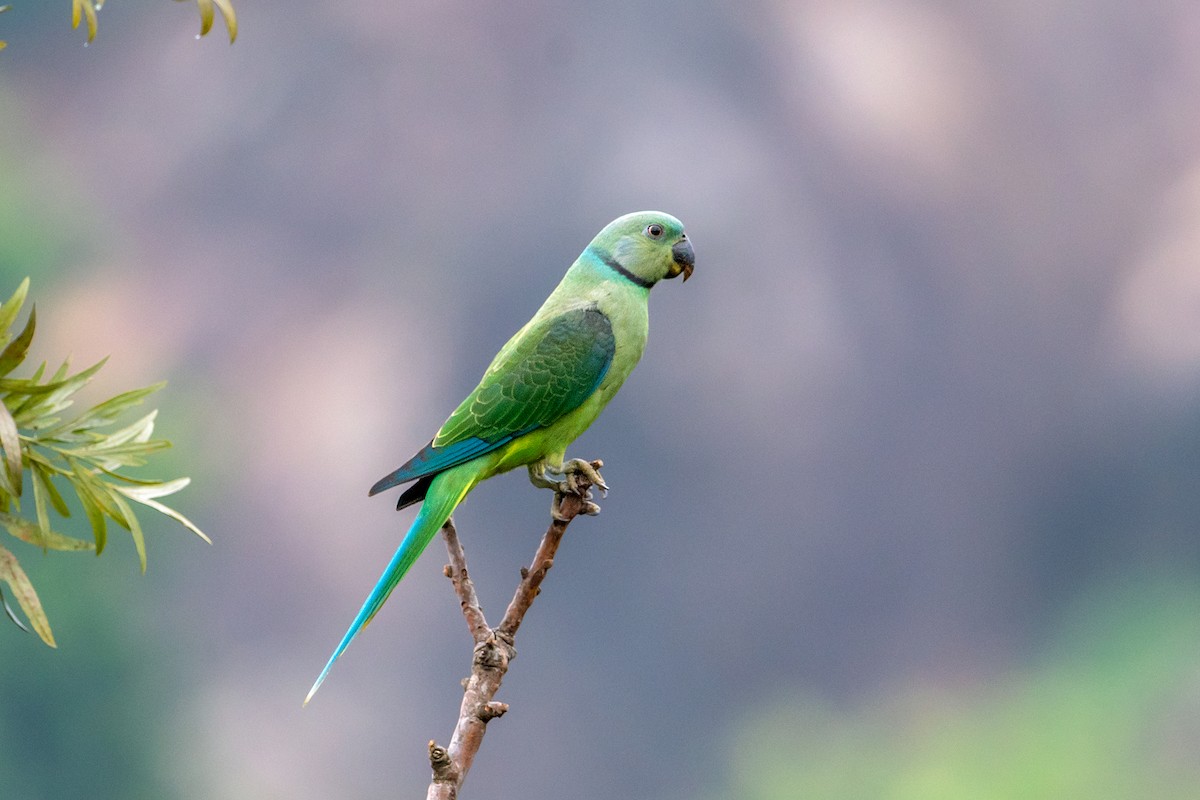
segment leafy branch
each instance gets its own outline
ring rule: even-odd
[[[215,15],[215,9],[219,10],[227,28],[231,44],[237,39],[237,19],[231,0],[195,0],[199,9],[201,20],[200,36],[208,35],[213,26]],[[97,12],[102,9],[105,0],[72,0],[72,27],[76,29],[85,19],[88,33],[87,38],[88,43],[94,40],[98,29]],[[0,13],[9,10],[11,5],[0,5]],[[4,49],[6,42],[0,39],[0,50]],[[186,0],[176,0],[181,3]]]
[[[122,416],[166,383],[121,393],[75,416],[64,415],[78,393],[103,366],[107,358],[73,375],[68,360],[48,376],[45,361],[26,379],[8,377],[25,360],[36,328],[36,308],[32,308],[23,329],[14,336],[12,330],[28,293],[28,277],[0,308],[0,482],[0,526],[16,538],[47,550],[103,552],[107,542],[109,520],[130,533],[144,573],[146,569],[146,541],[133,504],[149,507],[179,522],[206,541],[212,543],[194,523],[158,500],[188,486],[188,477],[165,481],[132,476],[123,471],[143,466],[150,455],[171,446],[167,440],[152,438],[157,410],[112,430]],[[49,623],[30,581],[11,552],[0,545],[0,582],[7,583],[33,629],[49,646],[55,646]],[[91,542],[57,533],[51,526],[51,510],[63,518],[72,516],[59,484],[70,487],[94,534]],[[2,609],[19,626],[25,628],[0,593]],[[32,494],[33,513],[22,515],[21,502]]]

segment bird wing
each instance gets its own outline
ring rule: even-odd
[[[610,320],[595,306],[572,309],[541,320],[522,330],[501,350],[473,392],[452,413],[432,441],[405,464],[372,486],[371,495],[396,485],[432,475],[495,450],[522,435],[546,426],[578,407],[596,390],[609,368],[615,352],[615,339]],[[401,497],[401,506],[421,499],[417,484]]]

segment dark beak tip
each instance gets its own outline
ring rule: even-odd
[[[672,254],[676,264],[682,273],[684,283],[690,278],[694,269],[694,251],[691,242],[686,239],[682,239],[672,247]]]

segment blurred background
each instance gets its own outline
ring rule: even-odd
[[[0,795],[6,798],[370,798],[420,796],[429,778],[425,741],[450,737],[471,646],[436,541],[305,711],[300,702],[413,517],[365,490],[423,445],[597,230],[620,213],[657,207],[685,220],[699,256],[694,280],[654,291],[650,345],[641,366],[572,454],[605,460],[611,491],[601,516],[573,524],[499,696],[513,709],[492,727],[465,787],[468,796],[543,798],[1200,798],[1200,12],[1196,2],[684,2],[530,3],[240,0],[235,46],[220,27],[200,42],[194,4],[109,0],[94,44],[69,27],[69,4],[15,1],[0,30],[0,294],[32,275],[40,356],[84,364],[110,353],[96,396],[167,378],[158,430],[176,443],[155,472],[195,480],[174,502],[214,538],[211,548],[168,520],[147,518],[150,571],[142,578],[128,536],[99,559],[11,544],[40,593],[60,647],[56,652],[0,620]],[[546,524],[549,498],[516,472],[482,485],[456,514],[486,611],[499,614]]]

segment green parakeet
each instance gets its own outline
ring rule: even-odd
[[[421,509],[391,560],[309,692],[306,704],[323,682],[333,664],[357,634],[372,619],[403,576],[457,506],[477,483],[497,474],[525,465],[535,486],[559,490],[564,484],[548,477],[583,472],[599,487],[606,488],[589,463],[576,459],[564,463],[566,448],[594,421],[640,360],[648,336],[648,292],[658,281],[683,274],[685,282],[694,269],[694,251],[681,222],[669,214],[650,211],[625,215],[608,224],[586,247],[535,315],[499,351],[477,386],[444,423],[432,440],[405,464],[376,483],[369,494],[414,481],[399,497],[398,508],[422,501]]]

